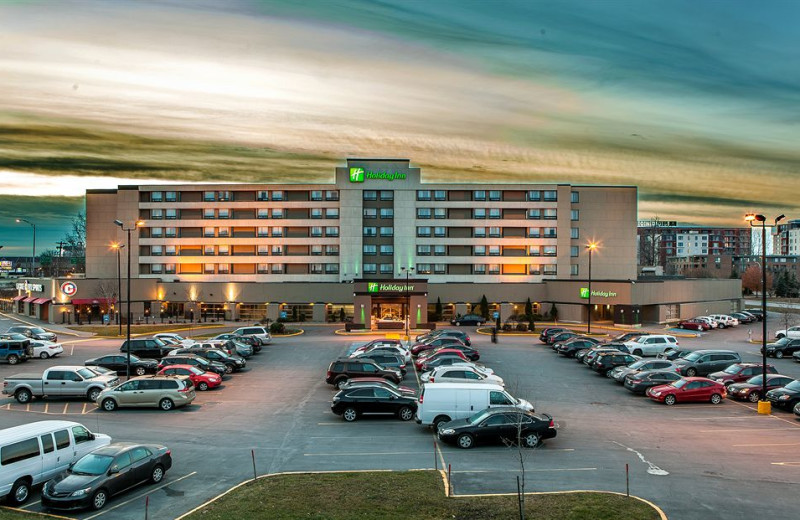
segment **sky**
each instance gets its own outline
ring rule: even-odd
[[[732,0],[335,0],[298,2],[290,0],[38,1],[0,0],[0,243],[6,256],[31,254],[31,227],[13,222],[21,216],[37,223],[37,250],[53,247],[82,206],[84,189],[135,183],[329,181],[347,156],[409,158],[428,180],[488,183],[493,181],[639,185],[639,216],[709,225],[740,226],[747,211],[800,219],[798,197],[800,117],[800,2]]]

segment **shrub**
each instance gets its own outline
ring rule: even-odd
[[[517,329],[515,330],[524,332],[528,330],[528,324],[524,323],[518,323],[517,325]]]
[[[283,322],[279,321],[275,322],[270,325],[270,333],[273,334],[281,334],[285,333],[285,326]]]

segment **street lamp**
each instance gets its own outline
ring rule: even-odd
[[[591,292],[592,284],[592,254],[594,250],[598,247],[595,242],[591,242],[585,246],[589,253],[588,270],[588,311],[587,330],[587,334],[591,334],[591,321],[592,311],[591,298],[592,290]]]
[[[409,275],[416,269],[413,267],[401,267],[401,273],[405,273],[406,279],[405,289],[406,297],[406,308],[405,325],[405,329],[406,341],[408,341],[409,335],[410,313],[411,312],[410,305],[409,278]]]
[[[15,223],[26,223],[32,226],[33,232],[32,253],[30,269],[29,276],[34,276],[35,255],[36,247],[36,225],[32,222],[26,219],[22,218],[17,218]]]
[[[131,356],[131,333],[130,329],[131,319],[130,301],[131,289],[131,231],[132,231],[144,225],[144,221],[138,220],[130,227],[126,228],[123,222],[115,219],[114,223],[123,230],[127,232],[127,270],[126,274],[127,282],[126,305],[126,349],[127,353],[126,370],[126,377],[130,380]]]
[[[762,357],[762,386],[760,399],[758,405],[758,414],[771,414],[771,403],[766,399],[767,389],[767,352],[766,348],[767,336],[767,315],[766,284],[767,280],[766,271],[766,216],[759,214],[754,214],[750,213],[745,216],[745,220],[749,223],[751,227],[758,227],[759,221],[762,231],[762,264],[761,268],[762,274],[762,312],[763,316],[762,327],[762,345],[761,349]],[[778,222],[786,216],[782,214],[774,219],[774,225],[777,226]]]
[[[126,246],[117,242],[111,244],[111,249],[116,250],[118,273],[118,290],[116,302],[117,309],[116,316],[119,326],[119,335],[122,336],[122,321],[120,318],[121,314],[119,309],[121,300],[121,262],[120,257],[121,249],[125,248]]]

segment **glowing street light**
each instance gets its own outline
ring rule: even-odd
[[[594,242],[591,242],[584,247],[589,251],[588,272],[588,311],[587,330],[587,334],[591,334],[591,326],[592,306],[591,302],[592,286],[592,252],[598,248],[598,244]]]
[[[130,329],[131,317],[130,303],[131,287],[131,231],[135,230],[144,225],[144,221],[138,220],[131,226],[126,228],[123,222],[119,220],[114,220],[114,224],[121,228],[122,230],[127,232],[127,271],[126,275],[127,279],[126,310],[126,343],[127,347],[126,376],[130,380],[131,356],[131,333]],[[121,249],[121,245],[117,250]]]

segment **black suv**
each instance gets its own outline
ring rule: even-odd
[[[401,382],[402,376],[399,370],[383,368],[369,358],[340,358],[330,364],[325,381],[338,389],[340,384],[352,377],[381,377],[397,384]]]
[[[607,375],[612,369],[618,366],[626,366],[636,361],[638,358],[632,355],[618,352],[599,353],[592,363],[591,368],[596,372]]]
[[[800,351],[800,339],[791,339],[784,337],[772,343],[767,344],[766,349],[767,356],[773,356],[777,358],[782,358],[786,356],[792,356],[795,352]]]
[[[160,361],[158,369],[160,370],[167,366],[176,365],[190,365],[195,366],[203,370],[213,372],[222,375],[228,373],[229,368],[225,365],[215,361],[211,361],[199,356],[191,354],[182,354],[178,355],[172,355],[163,357]]]
[[[130,353],[142,358],[160,359],[169,354],[169,352],[175,349],[175,345],[169,345],[157,338],[142,338],[130,340]],[[124,341],[120,349],[121,353],[127,354],[128,341]]]

